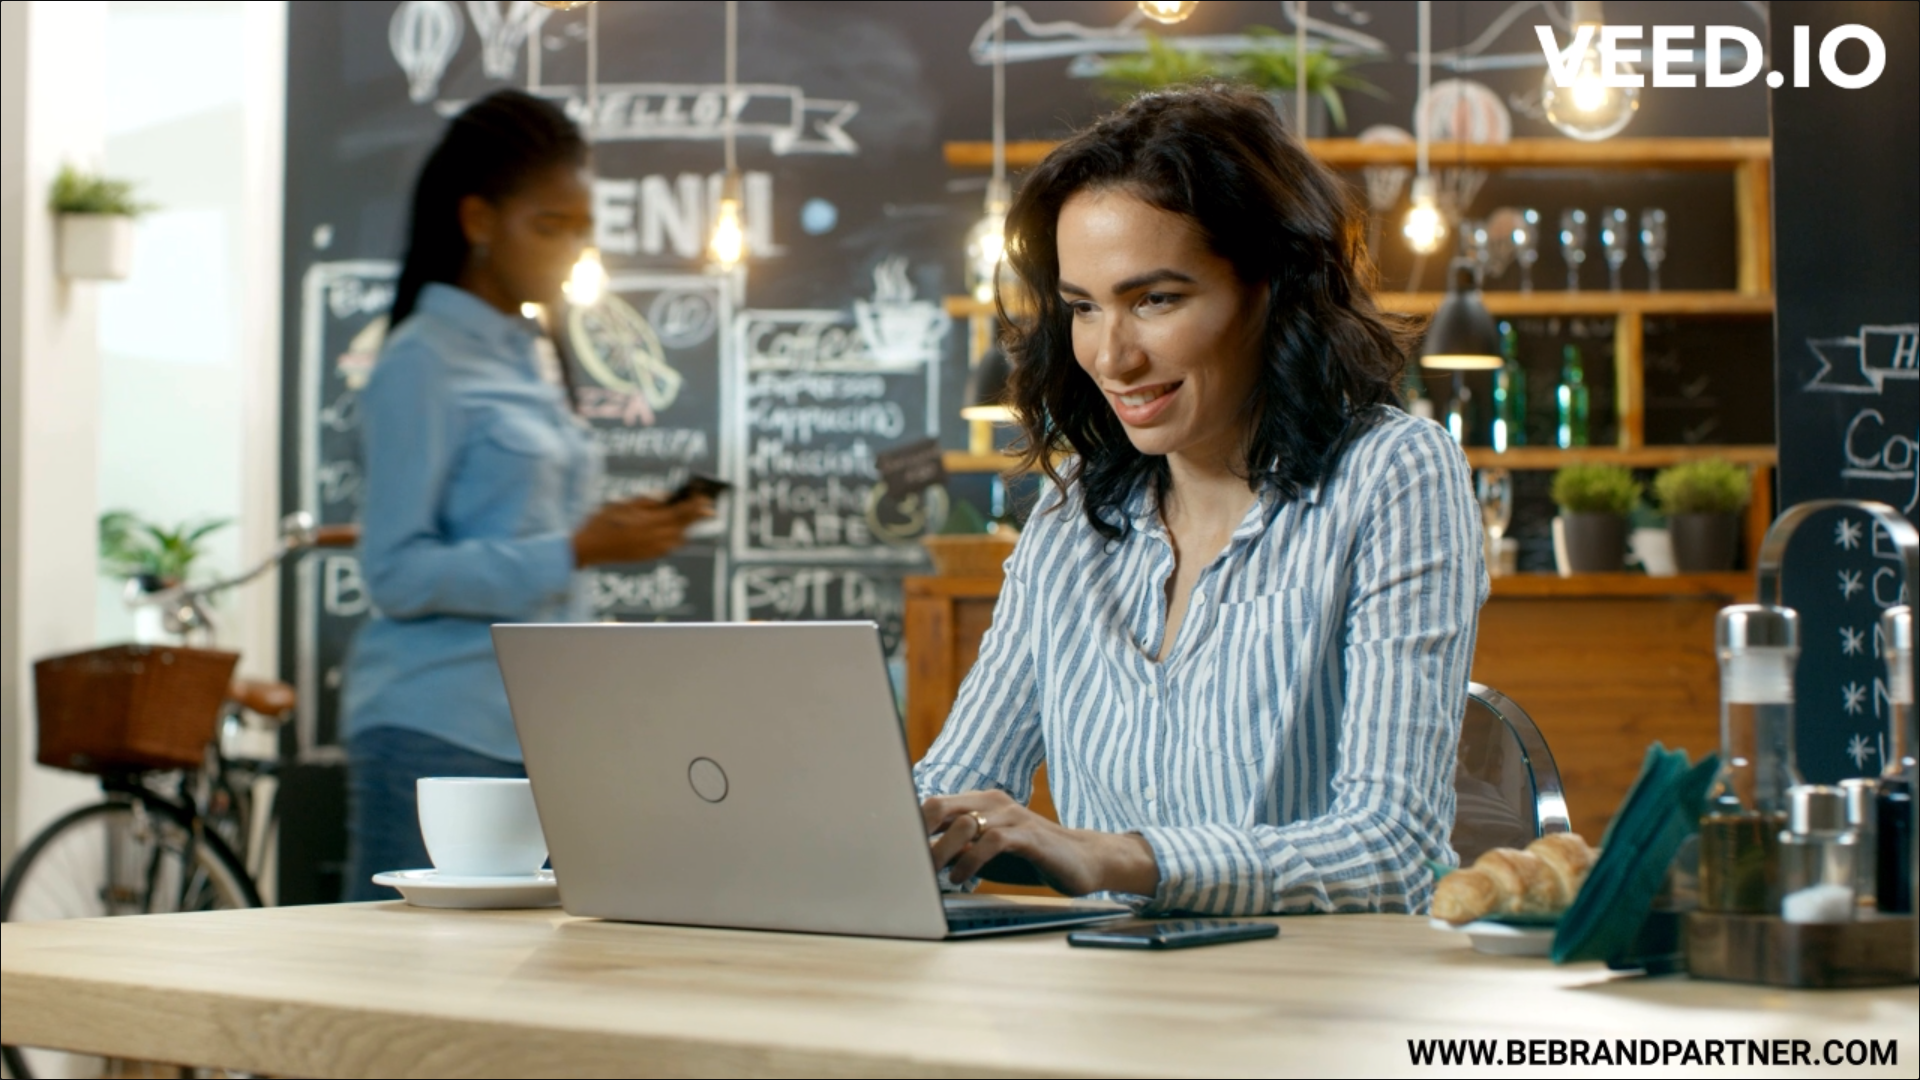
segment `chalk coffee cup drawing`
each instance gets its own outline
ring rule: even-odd
[[[529,780],[519,779],[475,778],[420,778],[416,787],[419,822],[426,848],[437,872],[456,877],[509,877],[530,875],[540,870],[548,855]]]

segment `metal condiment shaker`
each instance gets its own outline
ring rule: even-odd
[[[1877,866],[1879,849],[1876,822],[1878,814],[1877,800],[1881,784],[1874,778],[1853,778],[1842,780],[1839,785],[1844,797],[1847,826],[1856,834],[1857,849],[1855,883],[1856,903],[1863,909],[1875,909],[1877,893]]]
[[[1800,923],[1850,922],[1854,917],[1859,835],[1848,825],[1846,795],[1838,786],[1799,784],[1790,788],[1788,802],[1788,827],[1779,834],[1783,898],[1780,912],[1786,921]]]

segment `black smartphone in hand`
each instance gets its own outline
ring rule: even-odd
[[[1179,919],[1137,923],[1075,931],[1068,934],[1067,940],[1072,946],[1136,949],[1176,949],[1276,937],[1280,933],[1277,923],[1210,919]]]
[[[675,505],[694,497],[705,497],[709,499],[716,499],[733,487],[728,482],[715,478],[699,474],[695,474],[667,497],[666,505]]]

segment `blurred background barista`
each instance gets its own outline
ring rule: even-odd
[[[366,490],[361,555],[377,613],[357,635],[346,669],[345,728],[350,756],[348,900],[392,896],[369,881],[376,872],[429,866],[416,818],[415,781],[422,776],[524,776],[520,751],[493,650],[488,624],[502,621],[569,621],[588,615],[576,569],[657,559],[681,546],[687,526],[714,512],[704,497],[671,504],[644,498],[592,508],[601,466],[597,449],[570,410],[570,396],[545,373],[539,348],[544,333],[522,305],[553,305],[592,231],[589,149],[577,128],[553,105],[517,91],[501,91],[475,103],[453,120],[416,179],[407,249],[381,357],[360,399]]]

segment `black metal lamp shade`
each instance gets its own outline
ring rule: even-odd
[[[1465,259],[1455,261],[1449,270],[1449,288],[1428,326],[1421,352],[1421,365],[1427,368],[1449,370],[1487,370],[1501,368],[1502,362],[1499,331],[1484,304],[1473,265]]]
[[[996,423],[1012,423],[1015,418],[1008,401],[1011,364],[1004,350],[996,344],[985,353],[969,374],[961,416],[969,421],[984,421]]]

